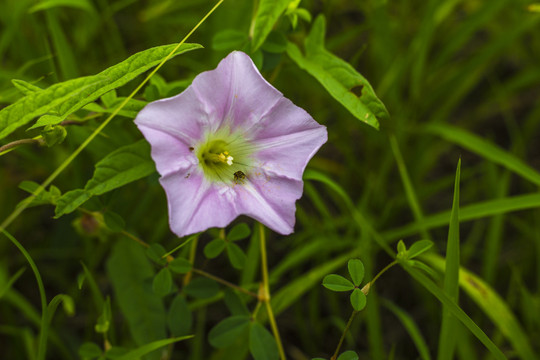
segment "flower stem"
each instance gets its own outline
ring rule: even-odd
[[[36,143],[40,145],[44,144],[44,141],[41,136],[37,136],[39,137],[24,139],[16,140],[0,147],[0,156],[22,145],[28,144],[32,144]]]
[[[198,238],[195,238],[192,242],[188,261],[193,265],[195,259],[197,246],[198,244]],[[185,275],[183,281],[183,285],[186,286],[191,280],[193,272],[193,268]]]
[[[340,339],[335,351],[333,355],[330,359],[331,360],[336,360],[344,340],[347,333],[358,311],[354,310],[353,310]]]
[[[278,329],[273,312],[270,301],[270,295],[268,275],[268,271],[267,260],[265,234],[263,225],[259,223],[259,235],[261,255],[261,260],[262,276],[263,284],[262,288],[263,292],[262,299],[261,299],[265,304],[272,331],[277,345],[281,360],[286,360],[286,359]]]

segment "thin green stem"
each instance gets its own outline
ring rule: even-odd
[[[206,272],[205,271],[194,268],[192,268],[192,272],[203,276],[213,280],[233,289],[258,299],[258,294],[255,293],[243,288],[228,281],[211,274]]]
[[[262,278],[263,282],[262,290],[263,294],[261,299],[265,304],[272,331],[277,344],[281,360],[286,360],[286,359],[278,329],[273,312],[270,301],[270,296],[268,271],[267,260],[265,234],[263,225],[259,223],[259,234],[261,257]]]
[[[348,321],[340,339],[333,355],[330,360],[336,360],[347,333],[358,311],[354,310],[353,311]]]
[[[30,255],[27,251],[13,236],[3,229],[0,229],[3,234],[19,249],[26,259],[30,265],[35,276],[37,282],[40,295],[41,305],[42,309],[41,326],[40,332],[38,349],[37,360],[41,360],[45,359],[45,357],[47,342],[48,326],[49,320],[48,313],[48,309],[45,290],[43,282],[41,276],[37,267]]]
[[[200,26],[221,4],[225,0],[219,0],[216,4],[199,22],[155,68],[149,74],[122,102],[97,129],[70,155],[40,186],[33,195],[37,196],[63,171],[110,122],[140,90],[152,77],[173,55]],[[29,201],[16,208],[0,226],[0,230],[6,229],[29,205],[31,201]]]
[[[358,311],[354,310],[353,311],[342,334],[335,351],[333,355],[330,360],[336,360],[346,335]],[[377,279],[388,270],[392,267],[398,263],[395,259],[394,261],[389,264],[385,267],[369,282],[360,290],[367,296],[371,287],[372,287]]]

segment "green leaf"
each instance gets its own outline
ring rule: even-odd
[[[359,358],[356,352],[350,350],[342,353],[337,359],[338,360],[358,360]]]
[[[447,264],[444,279],[444,291],[452,301],[458,303],[459,285],[460,251],[459,226],[459,213],[460,181],[461,159],[458,162],[455,178],[454,192],[447,243],[446,254],[446,260]],[[451,334],[454,334],[457,326],[457,321],[447,307],[443,305],[442,318],[442,322],[439,339],[438,356],[438,360],[449,360],[453,358],[456,344],[455,337]]]
[[[93,196],[100,195],[147,176],[155,171],[155,166],[150,157],[150,149],[148,144],[145,140],[141,140],[136,143],[124,146],[110,153],[96,164],[93,177],[86,184],[84,189],[78,189],[67,192],[58,200],[55,212],[55,218],[58,218],[75,210]]]
[[[359,311],[363,310],[366,305],[367,300],[365,295],[360,289],[356,288],[355,288],[351,294],[350,297],[350,302],[352,306],[355,311]]]
[[[275,53],[277,54],[285,52],[287,47],[287,40],[284,34],[280,32],[276,31],[272,31],[268,36],[266,40],[263,44],[261,48],[263,50],[270,53]]]
[[[412,244],[408,251],[408,258],[411,259],[415,257],[420,255],[428,250],[433,246],[433,242],[429,240],[420,240]]]
[[[109,210],[108,211],[104,213],[104,221],[107,226],[111,231],[116,232],[121,232],[125,227],[125,222],[123,218],[118,214]]]
[[[540,207],[540,193],[529,193],[531,194],[520,195],[481,202],[462,207],[460,207],[460,222],[468,221],[492,216],[520,210],[531,209]],[[381,235],[388,241],[397,239],[415,234],[423,228],[428,229],[443,226],[449,223],[450,215],[450,211],[445,211],[434,215],[425,217],[422,223],[415,222],[396,229],[389,230]]]
[[[161,265],[165,265],[167,260],[163,258],[163,257],[166,252],[165,248],[160,244],[158,243],[153,243],[146,249],[146,253],[149,258],[154,262]]]
[[[226,347],[243,334],[248,328],[250,324],[250,318],[247,316],[232,316],[221,321],[213,328],[209,331],[208,339],[211,345],[217,348],[222,348]]]
[[[493,162],[502,166],[528,180],[536,185],[540,185],[540,173],[526,164],[518,157],[506,151],[486,140],[474,134],[462,129],[448,125],[442,124],[431,124],[424,128],[426,132],[438,135],[449,141],[459,145],[466,149],[475,153]]]
[[[110,327],[110,325],[112,318],[112,312],[111,308],[110,299],[108,296],[106,302],[103,303],[103,309],[102,313],[98,318],[97,322],[95,326],[95,331],[99,333],[107,333]]]
[[[105,353],[105,358],[108,359],[116,359],[129,353],[129,349],[127,349],[123,347],[113,346]]]
[[[287,53],[296,64],[318,80],[333,98],[342,104],[351,114],[361,121],[377,129],[379,128],[379,120],[389,119],[389,115],[384,105],[378,98],[369,82],[349,64],[326,50],[324,46],[325,26],[325,18],[321,15],[315,21],[311,31],[305,42],[306,55],[304,56],[295,44],[288,42]]]
[[[96,75],[73,79],[53,85],[46,89],[32,93],[20,99],[16,102],[0,110],[0,140],[10,134],[17,128],[26,124],[36,117],[48,113],[59,114],[59,122],[70,114],[80,109],[85,105],[94,101],[104,94],[111,90],[122,86],[144,72],[160,63],[178,44],[172,44],[151,48],[137,53],[120,63],[110,67]],[[202,47],[197,44],[184,44],[175,52],[174,56]]]
[[[169,261],[168,267],[169,267],[171,271],[181,274],[185,274],[189,272],[192,268],[192,265],[187,259],[178,257],[180,258],[176,258],[170,262]]]
[[[235,241],[239,240],[244,239],[250,236],[251,232],[251,231],[250,227],[246,224],[245,223],[241,223],[236,225],[229,231],[227,235],[227,239],[230,241]]]
[[[352,281],[355,286],[359,286],[361,283],[364,277],[364,266],[361,260],[357,259],[351,259],[348,263],[348,270],[351,277]]]
[[[240,247],[233,243],[229,243],[227,247],[226,246],[227,252],[227,254],[230,261],[234,268],[238,269],[242,269],[244,267],[246,260],[246,256]]]
[[[217,238],[208,243],[204,248],[204,253],[207,258],[212,259],[218,256],[222,253],[225,248],[226,244],[224,240]]]
[[[355,257],[361,254],[361,250],[355,250],[339,257],[334,258],[299,276],[293,281],[289,282],[286,286],[282,287],[277,293],[273,294],[271,302],[272,307],[276,315],[282,312],[286,309],[303,295],[310,290],[328,273],[334,271],[344,265],[351,257]]]
[[[232,315],[240,315],[249,316],[250,314],[249,310],[244,301],[236,292],[231,289],[227,289],[223,292],[225,293],[224,298],[225,303]]]
[[[480,278],[471,272],[460,266],[459,283],[462,288],[493,322],[504,336],[508,339],[520,359],[532,360],[540,358],[535,353],[529,342],[527,332],[523,329],[515,315],[509,306],[504,300],[496,291]],[[429,253],[423,257],[429,264],[439,271],[444,272],[445,266],[445,259],[433,253]]]
[[[84,10],[91,13],[95,13],[95,9],[92,5],[92,3],[87,0],[42,0],[35,5],[30,8],[29,11],[31,13],[56,7],[69,7]]]
[[[192,323],[192,313],[184,296],[179,294],[175,298],[171,304],[168,314],[167,319],[168,326],[173,336],[180,336],[185,335],[191,331]]]
[[[260,0],[256,14],[252,24],[252,52],[254,52],[265,42],[266,38],[271,31],[281,14],[286,10],[290,0]]]
[[[219,51],[224,50],[229,50],[240,49],[248,39],[247,34],[238,30],[232,29],[226,29],[216,33],[212,39],[212,49]]]
[[[186,336],[160,340],[149,343],[129,352],[122,356],[115,358],[117,360],[130,360],[137,359],[154,351],[164,347],[170,344],[174,343],[188,339],[193,338],[193,334],[188,336]]]
[[[166,338],[166,313],[161,298],[152,292],[150,284],[146,281],[154,277],[154,271],[142,247],[131,240],[119,239],[114,245],[110,256],[106,264],[108,277],[111,281],[117,304],[127,322],[133,340],[139,346],[158,340]],[[160,359],[160,352],[150,354],[149,359],[153,360]]]
[[[11,81],[14,86],[24,95],[26,95],[43,90],[39,87],[34,85],[23,80],[17,79],[12,79]]]
[[[478,326],[454,301],[431,280],[418,270],[411,267],[405,262],[400,262],[400,264],[410,275],[430,292],[434,296],[464,325],[470,330],[472,334],[478,338],[486,347],[496,359],[502,360],[506,360],[506,356],[501,351],[483,331]]]
[[[53,185],[51,185],[48,190],[44,190],[40,192],[38,196],[33,196],[25,199],[20,202],[17,206],[21,206],[25,202],[30,201],[30,205],[27,205],[28,207],[49,204],[55,205],[58,200],[61,196],[61,193],[59,189]],[[42,186],[35,182],[25,180],[19,184],[19,188],[31,194],[33,194]]]
[[[213,280],[207,278],[203,278],[199,277],[194,279],[189,282],[189,284],[184,287],[184,292],[189,295],[195,298],[202,299],[207,299],[212,297],[216,295],[219,291],[219,287],[217,283]]]
[[[425,339],[416,323],[414,321],[413,317],[408,314],[408,313],[389,301],[381,298],[382,303],[396,315],[399,319],[413,341],[415,345],[422,360],[431,360],[430,354],[430,350]]]
[[[4,284],[0,283],[0,299],[4,296],[21,275],[25,272],[25,268],[21,268]]]
[[[164,296],[170,293],[172,286],[172,277],[169,268],[162,268],[154,278],[152,287],[154,292],[155,293],[160,296]]]
[[[93,359],[99,357],[102,353],[102,349],[96,344],[92,342],[85,342],[79,347],[78,352],[80,356],[84,359]]]
[[[324,277],[323,282],[323,286],[330,290],[340,292],[353,290],[355,287],[353,283],[347,279],[339,275],[335,274],[331,274]]]
[[[408,257],[408,251],[407,251],[405,243],[404,244],[403,240],[399,240],[398,244],[397,245],[397,253],[396,257],[399,259],[407,259]]]
[[[270,332],[262,325],[256,322],[251,324],[250,330],[249,343],[249,348],[254,360],[276,360],[279,358],[279,354],[276,342],[274,338]]]

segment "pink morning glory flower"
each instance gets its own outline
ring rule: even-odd
[[[151,155],[161,176],[160,181],[167,195],[170,227],[173,232],[180,237],[205,230],[211,227],[225,227],[239,215],[247,215],[257,220],[276,232],[285,235],[293,232],[295,221],[295,201],[301,197],[303,189],[302,174],[309,160],[327,140],[327,129],[318,123],[304,110],[296,106],[263,78],[249,57],[242,52],[234,51],[222,60],[216,69],[199,74],[185,91],[176,96],[149,103],[137,116],[135,123],[151,145]]]

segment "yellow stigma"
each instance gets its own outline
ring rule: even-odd
[[[218,155],[219,160],[225,163],[227,163],[230,167],[233,163],[234,158],[233,157],[229,155],[228,151],[224,151]]]

